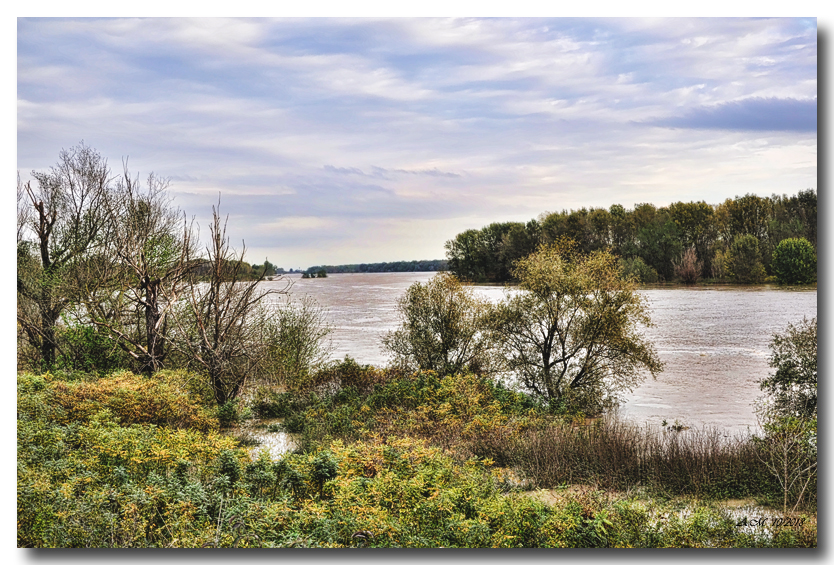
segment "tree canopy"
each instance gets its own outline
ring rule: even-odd
[[[526,388],[553,405],[571,405],[587,411],[597,411],[613,401],[620,392],[630,390],[642,381],[645,371],[655,375],[663,369],[653,347],[642,335],[638,328],[652,324],[644,297],[636,292],[636,283],[622,277],[616,257],[605,251],[596,251],[586,255],[570,252],[563,246],[544,246],[516,264],[515,275],[520,282],[518,291],[509,291],[505,301],[494,311],[491,325],[497,333],[510,371],[516,374]]]

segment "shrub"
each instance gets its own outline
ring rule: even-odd
[[[412,284],[398,302],[397,308],[401,324],[400,329],[388,333],[383,340],[383,346],[393,354],[395,363],[407,370],[430,370],[446,375],[462,372],[493,373],[497,368],[498,359],[495,354],[490,332],[485,331],[485,318],[489,310],[488,303],[478,298],[449,273],[439,273],[425,284],[419,282]]]
[[[766,273],[761,258],[758,239],[754,236],[749,234],[736,237],[733,242],[725,257],[725,269],[728,275],[737,282],[744,283],[760,283],[765,279]]]
[[[694,248],[688,248],[683,253],[678,261],[674,262],[674,271],[676,276],[680,278],[683,283],[688,284],[695,284],[700,279],[703,268],[703,262],[696,259],[696,253]]]
[[[283,384],[293,390],[304,390],[314,385],[310,381],[317,371],[323,368],[331,352],[331,346],[327,339],[332,330],[326,320],[326,314],[310,297],[305,297],[298,301],[288,301],[275,309],[265,326],[263,339],[267,352],[263,370],[268,375],[274,376]]]
[[[656,270],[645,263],[642,258],[638,257],[623,259],[619,259],[619,265],[622,271],[623,277],[636,279],[639,283],[654,283],[658,282],[658,275]]]
[[[129,362],[120,349],[107,333],[100,331],[95,326],[68,325],[58,328],[57,335],[59,346],[54,368],[93,373],[104,374],[129,366]]]
[[[816,254],[812,244],[803,238],[789,238],[780,241],[773,253],[772,264],[772,269],[780,284],[809,284],[816,278]]]
[[[207,408],[199,403],[199,398],[193,397],[186,384],[178,380],[182,373],[166,373],[168,378],[148,378],[125,372],[91,382],[67,382],[56,380],[52,382],[49,391],[50,402],[62,410],[61,422],[85,422],[102,410],[107,409],[124,424],[152,424],[201,430],[215,429],[218,423]]]

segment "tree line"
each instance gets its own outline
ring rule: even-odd
[[[775,194],[769,197],[748,194],[714,205],[703,202],[677,202],[662,208],[646,202],[637,204],[630,210],[617,203],[607,208],[591,208],[542,214],[529,222],[496,222],[482,228],[466,230],[445,244],[449,270],[461,280],[473,282],[514,282],[513,269],[517,261],[529,255],[540,246],[566,240],[573,240],[583,254],[606,249],[619,258],[622,269],[644,283],[679,281],[691,283],[701,279],[747,283],[764,281],[771,277],[781,282],[808,283],[816,279],[817,215],[817,196],[815,190],[807,189],[792,196]]]
[[[17,183],[17,309],[18,367],[44,371],[65,369],[100,372],[126,367],[150,375],[164,368],[187,368],[205,376],[219,405],[236,398],[249,377],[292,370],[324,352],[307,348],[304,336],[319,313],[314,305],[285,303],[280,309],[269,295],[287,295],[290,286],[266,288],[257,284],[278,271],[267,259],[260,266],[245,263],[245,245],[238,251],[231,246],[219,205],[214,206],[207,244],[200,246],[195,222],[172,204],[168,180],[151,173],[143,182],[129,171],[126,160],[120,173],[114,174],[101,154],[82,143],[60,153],[58,163],[47,171],[32,171],[33,181]]]
[[[328,273],[366,273],[389,272],[423,272],[444,271],[448,269],[448,262],[444,259],[438,259],[436,260],[419,260],[386,262],[353,264],[335,265],[326,265],[309,267],[306,272],[311,273],[317,273],[322,270]]]

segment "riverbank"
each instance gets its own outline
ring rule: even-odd
[[[312,389],[287,392],[264,385],[255,387],[246,403],[217,407],[204,392],[198,377],[184,372],[164,372],[149,378],[123,373],[101,378],[78,374],[18,375],[18,545],[24,547],[803,547],[816,546],[816,507],[807,501],[788,523],[778,511],[751,505],[742,517],[725,501],[744,497],[768,506],[780,496],[755,463],[750,443],[729,443],[724,451],[671,430],[656,438],[615,421],[584,424],[580,418],[552,414],[529,398],[469,374],[443,378],[428,372],[409,376],[353,365],[350,371],[335,369]],[[250,417],[283,417],[283,430],[297,433],[296,450],[277,454],[221,432],[220,423],[251,422]],[[558,492],[560,497],[542,501],[538,488]],[[628,450],[638,436],[645,443],[643,451]],[[635,467],[625,463],[636,454]]]

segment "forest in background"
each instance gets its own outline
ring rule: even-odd
[[[677,202],[661,208],[647,202],[637,204],[630,210],[617,203],[607,208],[591,208],[542,214],[528,222],[496,222],[482,228],[463,231],[445,244],[449,270],[461,280],[473,282],[513,282],[513,266],[520,259],[529,255],[541,245],[568,239],[575,242],[579,251],[583,253],[606,249],[620,258],[623,269],[643,283],[682,281],[695,282],[700,279],[711,279],[717,282],[753,283],[778,280],[778,264],[774,266],[774,255],[783,240],[805,240],[809,245],[802,244],[804,254],[810,249],[815,257],[817,244],[817,195],[814,189],[806,189],[792,196],[775,194],[769,197],[748,194],[714,205],[703,202]],[[816,275],[815,258],[812,279]]]

